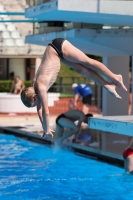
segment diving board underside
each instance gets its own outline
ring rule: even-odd
[[[133,136],[133,116],[107,116],[105,117],[97,117],[89,118],[88,123],[89,128],[103,131],[114,133],[120,134],[122,135]]]

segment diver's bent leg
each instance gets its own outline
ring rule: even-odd
[[[109,83],[104,79],[95,71],[91,69],[85,67],[80,64],[75,63],[68,61],[64,59],[63,62],[64,63],[71,67],[76,71],[81,74],[93,80],[97,83],[102,86],[107,90],[108,90],[109,93],[117,98],[120,98],[121,100],[121,98],[117,93],[115,89],[116,88],[115,84]]]
[[[58,122],[59,124],[60,126],[60,124],[65,128],[70,129],[70,131],[69,131],[63,135],[63,136],[58,139],[57,140],[58,147],[59,146],[61,146],[63,141],[67,138],[77,133],[78,133],[79,129],[74,123],[72,123],[74,122],[66,118],[60,118]]]
[[[62,145],[63,141],[73,135],[76,135],[78,133],[79,129],[77,128],[73,130],[71,130],[68,132],[63,136],[57,140],[57,143],[60,147]]]
[[[123,80],[121,74],[117,75],[110,71],[104,64],[100,62],[95,60],[88,57],[80,50],[74,46],[69,42],[66,39],[63,43],[62,48],[63,53],[63,57],[67,60],[74,63],[78,63],[86,67],[94,70],[101,73],[110,79],[115,84],[122,89],[127,91],[127,89],[123,83]]]
[[[64,129],[63,127],[57,124],[56,125],[55,136],[55,140],[57,140],[61,137],[62,137]]]

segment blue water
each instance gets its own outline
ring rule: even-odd
[[[68,199],[77,200],[133,200],[133,176],[124,174],[124,170],[118,167],[114,166],[94,160],[78,156],[71,152],[64,151],[60,151],[55,153],[53,149],[39,144],[33,143],[29,141],[21,139],[11,135],[0,135],[0,200],[35,200],[33,199],[40,200],[57,200],[66,200]]]

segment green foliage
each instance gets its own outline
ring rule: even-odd
[[[68,77],[81,77],[81,75],[75,71],[74,70],[63,63],[61,63],[61,66],[60,71],[58,75],[60,77],[65,77],[63,76]]]
[[[10,80],[0,80],[0,92],[9,92],[11,87],[12,81]]]
[[[32,81],[30,80],[26,81],[24,81],[25,87],[30,87],[32,85]]]
[[[71,97],[73,97],[73,94],[66,94],[62,93],[61,95],[60,93],[60,98]]]
[[[11,80],[0,80],[0,92],[9,92],[11,88],[12,82]],[[27,87],[31,86],[32,82],[33,81],[24,81],[25,87]]]

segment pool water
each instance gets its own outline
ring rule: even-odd
[[[125,175],[123,169],[116,166],[110,165],[106,163],[100,162],[94,159],[90,159],[76,155],[74,153],[66,151],[61,151],[55,152],[52,148],[25,140],[16,137],[11,135],[2,135],[1,133],[0,138],[0,200],[35,200],[33,199],[40,200],[45,199],[52,200],[66,200],[68,199],[77,200],[133,200],[133,176],[129,175]]]

